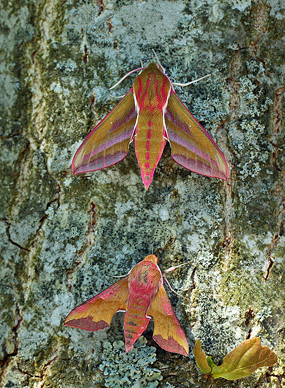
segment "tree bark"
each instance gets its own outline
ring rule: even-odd
[[[17,0],[0,3],[1,32],[1,149],[0,162],[1,184],[0,229],[1,233],[0,280],[0,387],[156,387],[211,387],[214,382],[204,377],[196,367],[192,351],[195,339],[199,338],[205,351],[217,363],[243,340],[257,336],[279,355],[275,367],[259,369],[250,376],[237,381],[215,380],[216,387],[281,387],[285,380],[284,327],[284,271],[284,183],[285,169],[284,138],[284,2],[280,1],[133,1],[97,0],[93,1]],[[118,98],[130,89],[136,75],[131,75],[113,91],[108,89],[131,70],[154,61],[153,48],[172,82],[187,82],[210,73],[211,77],[185,88],[176,88],[177,95],[216,141],[229,163],[230,176],[227,182],[201,176],[184,169],[171,159],[170,146],[166,146],[149,190],[145,192],[132,143],[127,157],[121,162],[107,169],[77,176],[71,175],[71,160],[77,148],[90,131],[118,102]],[[124,353],[123,313],[115,314],[110,328],[94,333],[63,326],[64,319],[75,306],[102,291],[116,281],[112,276],[124,274],[151,252],[158,256],[161,270],[189,261],[187,265],[169,274],[167,279],[185,299],[167,291],[174,310],[189,340],[190,358],[163,351],[152,339],[153,324],[149,326],[132,352]]]

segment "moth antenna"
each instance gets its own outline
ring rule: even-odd
[[[121,278],[126,277],[130,274],[128,273],[129,274],[119,275],[108,275],[114,278]]]
[[[124,76],[114,85],[110,88],[108,89],[110,90],[116,87],[117,86],[126,78],[131,74],[134,72],[139,71],[145,69],[145,67],[140,67],[142,68],[138,68],[131,71]]]
[[[197,82],[207,77],[211,76],[211,74],[207,74],[209,75],[206,75],[200,78],[189,82],[184,84],[180,83],[171,83],[174,85],[184,87],[196,82]]]
[[[116,99],[121,99],[125,97],[125,95],[120,96],[116,96],[112,95],[113,98]]]
[[[162,69],[164,69],[160,62],[158,57],[154,49],[152,49],[153,52],[158,63]]]
[[[164,279],[168,285],[169,289],[178,296],[184,299],[189,301],[190,299],[185,297],[182,295],[176,292],[171,286],[168,280],[166,280],[168,279],[164,277]]]
[[[168,269],[163,272],[163,275],[166,273],[174,271],[174,270],[187,264],[191,262],[189,261],[186,262],[181,264],[173,267],[168,268]]]
[[[155,58],[157,61],[159,65],[162,69],[164,71],[165,71],[164,68],[160,62],[161,61],[157,58],[159,57],[157,56],[155,51],[154,50],[153,48],[152,50],[154,54]]]

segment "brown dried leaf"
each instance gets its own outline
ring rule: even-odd
[[[228,380],[233,380],[241,378],[250,375],[254,371],[259,368],[265,366],[273,366],[277,361],[277,355],[266,346],[262,348],[260,339],[261,338],[257,337],[244,341],[224,358],[222,365],[218,366],[214,366],[212,370],[212,374],[214,378],[222,377]]]
[[[202,351],[201,347],[201,343],[199,339],[197,341],[196,339],[195,345],[193,351],[195,358],[197,366],[201,369],[202,373],[206,374],[211,373],[211,368],[208,364],[206,355],[204,351]]]

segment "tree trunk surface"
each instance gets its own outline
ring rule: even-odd
[[[17,388],[164,387],[282,387],[285,382],[285,348],[284,179],[285,175],[284,110],[284,31],[285,5],[283,0],[170,1],[58,0],[5,0],[0,3],[1,35],[1,104],[0,309],[0,386]],[[156,61],[153,48],[172,82],[187,82],[211,73],[208,78],[184,88],[176,87],[177,95],[218,144],[229,164],[230,176],[227,182],[193,173],[175,163],[167,143],[148,192],[143,185],[133,143],[126,158],[114,166],[96,172],[73,176],[70,166],[74,153],[93,127],[111,110],[132,86],[137,73],[131,75],[112,91],[108,89],[129,71]],[[153,322],[128,354],[124,349],[123,313],[115,314],[110,327],[94,333],[63,326],[64,319],[73,308],[117,282],[113,276],[123,275],[146,256],[153,253],[158,257],[161,270],[189,261],[187,265],[167,274],[167,279],[182,298],[173,293],[165,286],[174,311],[187,336],[190,347],[189,357],[164,351],[152,340]],[[272,367],[260,368],[248,377],[235,381],[207,378],[197,368],[193,354],[194,340],[200,339],[204,350],[217,364],[242,341],[257,336],[278,355],[278,362]]]

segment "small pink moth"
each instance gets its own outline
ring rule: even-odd
[[[159,64],[151,63],[147,67],[134,70],[124,77],[137,70],[143,70],[135,79],[133,86],[118,104],[90,133],[76,152],[72,164],[72,170],[75,175],[81,173],[99,170],[117,163],[127,156],[130,142],[134,141],[136,154],[140,168],[143,182],[147,191],[152,181],[154,172],[160,159],[167,139],[171,147],[171,156],[180,165],[194,172],[211,177],[215,177],[227,180],[229,173],[228,166],[224,156],[211,137],[192,115],[178,98],[171,82],[164,72],[163,68]]]
[[[154,321],[154,329],[153,338],[158,345],[167,351],[187,355],[189,354],[189,345],[183,330],[180,325],[173,311],[165,290],[163,283],[163,276],[157,264],[158,258],[154,255],[149,255],[142,261],[133,267],[128,275],[98,295],[90,299],[73,310],[66,318],[64,325],[82,329],[89,331],[97,331],[110,326],[113,315],[119,311],[125,311],[124,320],[125,348],[127,352],[132,349],[135,342],[147,328],[151,316]],[[172,267],[167,272],[171,271],[177,267]]]

